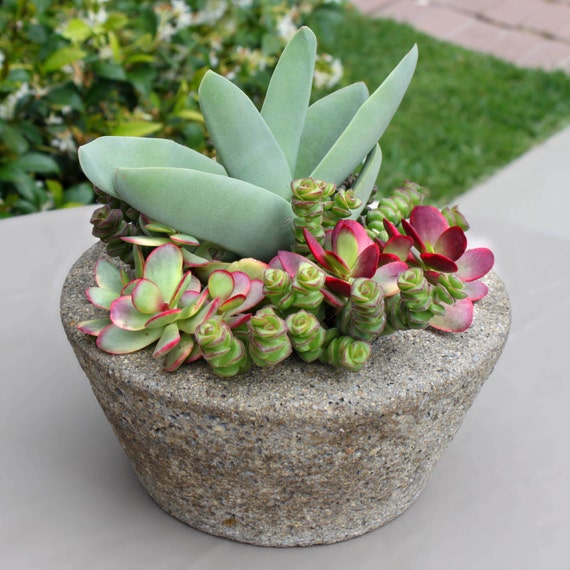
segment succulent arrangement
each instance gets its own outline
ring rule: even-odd
[[[217,156],[213,159],[169,140],[131,137],[101,137],[79,148],[80,164],[104,204],[93,216],[94,234],[107,244],[108,254],[119,257],[128,265],[116,266],[103,259],[94,268],[97,285],[86,290],[90,301],[108,315],[78,324],[81,331],[96,336],[99,349],[119,355],[154,345],[153,358],[164,358],[165,370],[173,371],[184,363],[204,359],[219,376],[229,377],[255,366],[274,366],[294,353],[305,362],[319,361],[357,371],[367,362],[374,339],[399,330],[433,328],[448,332],[466,331],[473,319],[473,303],[486,295],[488,287],[480,280],[494,265],[493,253],[487,248],[467,249],[467,223],[457,208],[438,208],[424,204],[424,191],[410,182],[376,204],[370,201],[383,158],[378,142],[404,96],[416,66],[417,50],[415,46],[371,95],[363,84],[352,84],[310,104],[316,56],[316,38],[309,28],[301,28],[287,44],[271,79],[261,111],[234,83],[209,70],[199,86],[199,104]]]

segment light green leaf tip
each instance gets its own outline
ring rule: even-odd
[[[317,45],[316,35],[307,27],[301,27],[286,46],[278,62],[268,87],[261,114],[284,153],[292,174],[295,170],[301,136],[309,103],[313,80]]]
[[[267,124],[251,100],[235,85],[225,78],[209,70],[203,78],[199,88],[199,102],[208,130],[220,159],[231,177],[245,181],[268,190],[285,199],[290,199],[291,194],[289,185],[292,178],[291,171],[284,154]]]
[[[350,175],[381,137],[401,102],[413,75],[417,62],[418,55],[417,46],[414,46],[385,80],[359,109],[352,120],[330,150],[311,174],[312,177],[340,184]]]
[[[223,166],[206,156],[191,149],[166,139],[119,136],[103,136],[79,148],[78,154],[81,167],[86,176],[96,187],[113,196],[118,197],[113,185],[114,170],[119,167],[143,167],[156,166],[188,168],[222,175],[226,174]]]
[[[177,168],[152,168],[121,168],[116,171],[115,186],[120,197],[132,206],[152,219],[196,236],[200,240],[212,242],[243,257],[252,257],[265,261],[274,256],[279,249],[289,249],[292,240],[291,223],[293,214],[289,202],[265,189],[241,180],[199,171]]]
[[[312,104],[307,111],[298,154],[295,172],[295,178],[303,178],[308,177],[330,149],[348,125],[360,107],[368,98],[369,94],[366,86],[363,82],[358,82],[333,92]]]

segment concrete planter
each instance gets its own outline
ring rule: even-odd
[[[84,297],[84,289],[93,283],[93,266],[104,250],[98,244],[85,253],[72,268],[63,287],[60,312],[66,333],[102,407],[143,486],[160,507],[188,525],[205,532],[248,543],[271,546],[295,546],[337,542],[366,533],[392,520],[408,508],[425,486],[433,468],[455,434],[482,385],[491,372],[505,344],[510,324],[510,306],[503,282],[493,273],[489,278],[490,294],[476,306],[475,322],[468,332],[452,335],[424,331],[399,333],[376,341],[371,361],[357,374],[294,359],[267,370],[257,369],[231,380],[218,379],[202,362],[183,367],[175,373],[164,374],[148,350],[128,356],[111,356],[97,350],[93,338],[76,331],[75,323],[94,316],[94,309]]]

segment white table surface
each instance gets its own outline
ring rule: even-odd
[[[472,223],[474,237],[485,235],[497,254],[497,270],[508,286],[513,307],[513,326],[505,352],[422,495],[400,518],[370,534],[336,545],[278,550],[240,544],[197,532],[166,514],[148,498],[132,472],[66,340],[59,320],[58,303],[61,284],[70,265],[93,242],[88,221],[92,207],[39,214],[0,222],[1,265],[0,272],[0,568],[11,570],[93,570],[134,569],[141,570],[294,569],[543,570],[570,570],[570,456],[568,407],[570,403],[569,351],[570,295],[569,249],[570,229],[562,221],[542,227],[534,222],[535,209],[528,207],[537,191],[548,197],[554,181],[567,187],[570,176],[568,161],[560,161],[561,171],[538,172],[553,149],[570,148],[570,130],[552,147],[539,147],[511,170],[464,197],[464,210]],[[488,212],[485,208],[497,190],[510,188],[514,198]],[[553,196],[569,215],[567,188],[565,197]]]

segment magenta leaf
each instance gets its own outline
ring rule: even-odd
[[[160,329],[135,331],[125,330],[114,325],[110,324],[102,330],[97,339],[96,343],[98,348],[106,352],[113,354],[125,354],[134,352],[146,347],[159,338],[162,332]]]
[[[404,262],[396,261],[385,265],[377,269],[372,279],[378,283],[382,287],[385,298],[391,296],[399,292],[397,281],[400,274],[408,269],[408,265]]]
[[[494,255],[491,250],[484,248],[474,248],[476,249],[467,250],[457,262],[458,268],[458,272],[457,274],[460,279],[467,282],[476,280],[487,274],[492,268],[494,264]]]
[[[242,311],[248,311],[263,300],[265,296],[263,292],[263,281],[259,279],[254,279],[250,281],[250,286],[246,298],[243,303],[240,309]]]
[[[396,225],[391,222],[386,218],[383,219],[383,224],[385,229],[389,236],[389,237],[393,237],[401,235],[400,232],[396,226]]]
[[[351,287],[350,283],[342,279],[336,277],[330,276],[326,276],[325,280],[325,284],[328,289],[333,292],[344,296],[349,297],[351,293]]]
[[[356,278],[361,277],[369,278],[373,276],[377,268],[379,263],[380,249],[376,243],[372,243],[368,247],[361,252],[357,259],[355,264],[352,269],[352,277]]]
[[[410,223],[423,243],[428,243],[433,247],[441,235],[450,225],[439,209],[433,206],[418,205],[414,207],[410,215]]]
[[[269,264],[271,268],[281,268],[288,273],[292,277],[296,275],[299,268],[302,263],[310,263],[316,267],[314,263],[310,262],[307,258],[299,254],[283,250],[278,252],[277,259],[273,258]],[[278,266],[280,262],[281,267]]]
[[[422,252],[426,251],[426,247],[417,231],[415,229],[406,219],[403,219],[401,223],[403,228],[405,232],[413,241],[414,245],[418,251]]]
[[[235,295],[239,294],[242,295],[247,296],[251,285],[251,280],[249,276],[245,273],[240,271],[232,271],[232,275],[234,280],[234,288],[231,295]]]
[[[460,258],[466,250],[467,244],[467,239],[463,230],[457,226],[452,226],[443,232],[435,244],[434,251],[452,260],[456,260]]]
[[[486,296],[488,292],[488,286],[484,283],[480,281],[472,281],[464,283],[463,291],[467,294],[469,299],[474,302],[479,300]]]
[[[452,260],[440,254],[434,253],[423,253],[419,256],[425,264],[429,267],[438,271],[448,273],[452,273],[456,272],[458,268],[456,263]]]
[[[311,233],[306,229],[308,228],[303,228],[303,234],[307,245],[309,249],[319,264],[326,268],[325,251],[321,245]],[[287,269],[285,270],[289,273]]]
[[[406,260],[414,243],[413,239],[410,236],[399,235],[390,238],[386,243],[382,250],[382,254],[389,254],[397,256],[397,260],[404,261]]]
[[[336,224],[331,236],[331,245],[332,249],[339,257],[343,259],[346,265],[351,268],[355,265],[360,254],[370,246],[375,245],[363,226],[354,220],[343,219]]]
[[[429,321],[429,325],[434,328],[446,332],[462,332],[468,329],[472,323],[473,319],[473,304],[471,300],[467,299],[457,300],[453,305],[442,305],[445,309],[445,314],[435,316]]]

